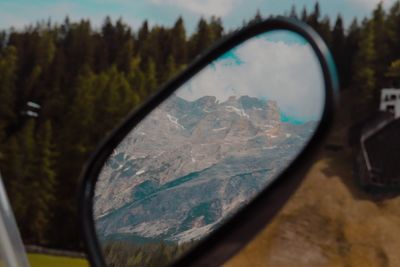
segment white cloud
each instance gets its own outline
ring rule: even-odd
[[[67,14],[74,14],[79,9],[77,4],[63,1],[55,3],[47,4],[41,4],[33,5],[28,8],[26,6],[19,3],[7,3],[3,4],[0,10],[0,23],[4,25],[9,25],[15,28],[20,29],[24,27],[35,23],[41,21],[46,21],[50,19],[58,22],[63,20]]]
[[[159,5],[168,5],[178,7],[198,15],[210,16],[213,15],[223,17],[230,14],[237,5],[242,0],[149,0],[153,3]]]
[[[277,101],[279,108],[288,115],[303,119],[319,119],[323,109],[323,103],[325,95],[322,72],[318,61],[311,47],[307,44],[276,42],[269,41],[264,38],[256,38],[248,41],[236,50],[236,55],[245,63],[239,64],[226,64],[228,59],[220,60],[205,69],[196,76],[192,80],[177,91],[177,95],[191,101],[206,95],[216,96],[221,101],[225,101],[228,97],[233,95],[238,96],[245,95]]]
[[[385,7],[387,7],[395,3],[396,0],[350,0],[350,2],[352,2],[357,5],[357,6],[362,7],[369,10],[375,8],[381,1]]]

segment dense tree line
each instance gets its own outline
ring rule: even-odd
[[[140,103],[160,85],[183,68],[200,53],[221,37],[227,34],[220,19],[213,17],[208,20],[200,19],[193,34],[187,35],[183,19],[179,17],[172,27],[156,26],[150,27],[146,21],[135,32],[121,20],[113,21],[107,17],[100,28],[94,28],[88,20],[72,22],[67,18],[60,24],[41,22],[21,30],[4,30],[0,33],[0,168],[25,242],[65,248],[81,248],[81,240],[77,228],[77,187],[79,174],[84,163],[97,144],[126,114]],[[386,12],[379,3],[370,18],[359,22],[355,19],[346,30],[343,24],[343,20],[339,14],[333,23],[328,17],[322,17],[318,3],[311,12],[305,9],[298,13],[294,8],[286,15],[305,21],[320,33],[331,49],[337,64],[343,90],[352,90],[358,97],[355,114],[375,108],[379,89],[385,86],[399,85],[400,71],[400,3],[396,3]],[[243,24],[250,24],[263,19],[259,11],[253,19]]]
[[[183,21],[180,17],[172,28],[157,26],[150,28],[145,21],[136,33],[120,20],[113,22],[107,17],[100,29],[94,29],[87,20],[73,23],[67,19],[60,25],[49,23],[40,23],[20,31],[3,31],[0,36],[0,165],[15,214],[26,243],[37,243],[46,245],[75,248],[79,246],[80,238],[77,233],[76,194],[79,174],[85,161],[98,143],[123,117],[161,84],[185,66],[189,60],[222,36],[222,25],[220,19],[200,20],[197,31],[188,39]],[[36,109],[32,112],[29,101],[40,105],[40,109]]]
[[[190,249],[194,245],[194,241],[180,244],[159,242],[161,243],[136,244],[125,241],[109,241],[103,245],[103,254],[108,267],[137,267],[141,266],[151,267],[166,266],[174,261]]]

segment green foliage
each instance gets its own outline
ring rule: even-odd
[[[45,235],[48,230],[51,217],[51,209],[55,199],[54,191],[56,174],[54,170],[55,155],[52,140],[52,129],[50,120],[43,123],[35,135],[35,121],[30,119],[21,131],[17,136],[10,137],[6,145],[6,158],[9,164],[1,167],[4,171],[4,176],[16,217],[19,219],[20,227],[24,235],[29,237],[28,240],[35,243],[45,243],[46,239]]]
[[[205,19],[201,18],[197,26],[197,31],[193,34],[189,40],[189,54],[191,58],[193,58],[202,52],[222,36],[223,32],[223,28],[221,19],[212,17],[209,23]]]
[[[22,171],[24,166],[23,158],[22,149],[17,136],[11,136],[7,141],[2,148],[2,156],[0,168],[1,168],[1,172],[4,178],[5,186],[7,189],[11,204],[13,208],[14,213],[17,218],[22,218],[24,214],[26,205],[25,201],[26,201],[24,193],[25,187],[25,182],[23,179],[23,175]]]
[[[375,61],[376,53],[374,43],[374,39],[375,35],[372,27],[372,23],[366,22],[359,41],[359,49],[356,55],[355,67],[356,71],[355,73],[354,82],[357,86],[359,90],[363,90],[367,97],[372,96],[372,92],[375,88],[375,71],[373,67],[373,62]]]
[[[373,24],[370,22],[364,22],[364,27],[361,32],[359,42],[359,48],[355,56],[354,68],[355,68],[353,79],[353,83],[358,95],[363,96],[354,99],[357,107],[354,111],[353,116],[356,118],[361,117],[369,112],[373,107],[372,105],[375,94],[377,82],[376,81],[376,70],[374,67],[374,63],[376,59],[376,52],[375,48],[374,43],[375,34],[373,30]]]
[[[333,57],[336,59],[337,63],[338,66],[342,66],[345,64],[346,42],[345,30],[344,29],[343,21],[342,16],[338,15],[332,31],[332,35],[331,44]],[[342,80],[348,69],[349,68],[345,69],[342,68],[338,70],[339,72],[339,76]]]
[[[154,93],[158,86],[172,76],[187,63],[189,46],[183,21],[180,17],[171,29],[158,26],[150,29],[145,21],[138,34],[133,33],[130,27],[119,20],[115,22],[107,17],[99,31],[93,29],[89,21],[82,20],[73,24],[67,17],[62,25],[39,23],[22,31],[10,31],[6,37],[2,32],[0,55],[0,154],[0,164],[23,237],[28,242],[67,247],[78,247],[80,241],[74,233],[76,225],[76,190],[78,178],[83,164],[98,143],[129,111],[133,109],[145,98]],[[41,104],[38,118],[27,119],[26,112],[28,100]],[[216,29],[214,36],[222,34],[222,27],[219,20],[213,18],[210,23]],[[50,223],[59,227],[48,229]],[[57,231],[61,226],[65,231]]]
[[[176,260],[196,244],[193,242],[182,243],[182,244],[159,242],[161,243],[152,243],[139,245],[131,242],[123,241],[107,241],[103,246],[103,253],[108,267],[137,267],[141,266],[152,267],[166,266]]]
[[[152,92],[156,89],[157,83],[157,79],[156,75],[157,75],[156,71],[156,67],[154,62],[152,58],[149,58],[146,65],[145,72],[145,79],[146,91],[151,92]]]
[[[89,267],[89,263],[84,259],[78,258],[74,258],[58,256],[47,255],[43,254],[29,253],[28,255],[28,259],[31,266],[32,267],[56,267],[54,266],[61,267]]]
[[[394,86],[400,86],[400,59],[396,59],[398,60],[393,61],[388,68],[386,74],[385,72],[385,76],[392,80]]]
[[[174,60],[175,60],[178,65],[186,64],[188,59],[188,50],[186,36],[186,32],[183,19],[179,17],[171,31],[171,54],[167,57],[170,58],[170,57]]]
[[[392,54],[399,55],[400,51],[400,37],[399,33],[400,29],[400,1],[396,1],[391,8],[388,13],[386,19],[386,27],[384,32],[386,32],[387,36],[387,43]]]
[[[174,57],[170,56],[169,55],[163,74],[162,82],[166,82],[167,81],[176,74],[177,70],[177,68]]]
[[[15,118],[15,107],[14,107],[16,95],[16,88],[15,84],[16,80],[17,56],[17,51],[14,47],[10,46],[0,52],[0,112],[0,140],[4,139],[5,132],[9,126]],[[0,147],[0,154],[1,152],[1,145]]]
[[[76,233],[77,223],[77,194],[78,178],[83,165],[95,147],[127,113],[156,91],[158,87],[172,77],[197,56],[225,34],[221,19],[214,17],[207,19],[200,19],[193,34],[187,35],[183,19],[179,17],[172,27],[156,26],[150,28],[146,20],[136,32],[120,20],[114,21],[107,17],[100,29],[93,29],[90,22],[86,20],[71,22],[68,17],[59,25],[41,23],[18,30],[0,31],[0,166],[23,237],[26,242],[76,249],[81,247],[81,241]],[[355,98],[354,115],[376,107],[376,103],[380,88],[398,84],[400,76],[400,2],[396,1],[388,12],[378,5],[371,17],[360,24],[355,19],[346,30],[340,14],[333,23],[322,14],[318,4],[310,11],[303,9],[299,16],[293,7],[290,16],[304,21],[312,26],[326,41],[336,60],[341,80],[341,90],[353,90]],[[26,114],[28,100],[41,104],[38,118],[29,118]],[[129,259],[129,263],[148,261],[148,254],[144,251]],[[247,24],[262,20],[262,14],[258,12]]]
[[[53,204],[56,199],[55,192],[55,182],[56,174],[54,168],[56,157],[53,144],[52,127],[50,121],[45,121],[37,131],[35,146],[36,146],[33,162],[32,171],[28,174],[30,186],[29,204],[25,204],[28,208],[27,215],[30,222],[28,231],[33,242],[38,243],[47,243],[47,234],[51,225]]]

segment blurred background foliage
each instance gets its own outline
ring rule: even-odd
[[[216,41],[229,33],[225,30],[221,19],[214,17],[208,20],[200,19],[193,34],[188,35],[182,18],[178,18],[172,27],[157,26],[150,27],[146,21],[135,31],[121,20],[113,21],[107,17],[100,28],[94,28],[88,20],[72,22],[67,17],[63,23],[41,22],[21,30],[4,29],[0,33],[0,168],[25,243],[65,249],[81,250],[83,246],[79,231],[77,213],[77,190],[82,166],[96,146],[119,121],[151,94],[155,92],[160,85],[183,69],[187,64]],[[293,8],[287,15],[306,22],[320,34],[329,46],[336,61],[341,81],[341,89],[355,95],[351,115],[354,120],[359,120],[377,107],[380,88],[398,84],[400,73],[400,3],[396,2],[387,12],[379,3],[371,17],[360,21],[354,20],[346,30],[340,15],[333,21],[322,15],[318,4],[311,11],[304,9],[299,13]],[[252,20],[242,23],[247,25],[264,19],[258,12]],[[30,113],[29,101],[41,106],[34,114]]]

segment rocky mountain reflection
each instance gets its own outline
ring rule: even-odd
[[[95,190],[94,211],[97,232],[101,240],[128,240],[142,244],[149,242],[164,242],[183,243],[199,239],[208,234],[270,183],[291,161],[306,143],[315,129],[317,122],[307,122],[300,124],[282,123],[280,109],[275,102],[247,96],[230,97],[222,103],[212,96],[205,96],[191,102],[177,96],[172,96],[154,111],[134,129],[116,149],[103,169]]]

